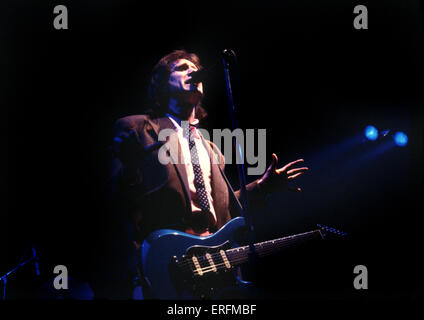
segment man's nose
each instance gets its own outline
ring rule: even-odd
[[[193,73],[197,71],[197,68],[193,66],[190,66],[188,70],[188,71],[189,76],[192,72]]]
[[[194,69],[191,69],[188,73],[187,75],[190,79],[193,75],[193,73],[194,73],[198,70]]]

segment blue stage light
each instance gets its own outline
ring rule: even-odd
[[[378,131],[374,126],[370,125],[365,128],[365,134],[366,138],[373,141],[377,139],[378,137]]]
[[[408,138],[406,134],[402,132],[396,132],[394,136],[393,137],[396,144],[397,145],[402,147],[406,145],[408,141]]]

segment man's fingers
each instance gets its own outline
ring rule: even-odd
[[[281,172],[285,171],[292,166],[298,163],[304,162],[304,160],[302,159],[298,159],[298,160],[291,162],[283,167],[277,170],[277,173],[281,173]]]
[[[278,173],[286,170],[290,167],[298,163],[303,162],[305,161],[303,159],[299,159],[297,160],[296,160],[292,162],[289,163],[283,167],[279,169],[278,168]]]
[[[297,168],[287,171],[287,174],[290,175],[291,175],[298,172],[304,172],[310,170],[306,167],[301,167],[303,168]]]
[[[298,173],[287,177],[288,180],[294,179],[299,176],[303,174],[305,172],[300,172]]]
[[[275,168],[278,162],[278,158],[276,154],[274,152],[272,155],[272,160],[271,167],[274,168]]]
[[[288,190],[294,192],[301,192],[301,188],[299,187],[290,187],[292,186],[288,187]]]

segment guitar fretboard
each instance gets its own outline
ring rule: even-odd
[[[320,230],[315,230],[313,231],[307,232],[295,235],[267,241],[262,242],[254,244],[255,251],[259,257],[264,257],[272,254],[289,247],[293,247],[293,246],[315,238],[320,238],[321,236]],[[225,251],[232,266],[239,265],[248,261],[248,254],[250,251],[249,245],[237,248],[229,249]]]

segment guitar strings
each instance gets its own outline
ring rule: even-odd
[[[270,246],[271,244],[275,245],[275,241],[280,247],[275,249],[283,249],[287,245],[291,244],[295,239],[296,241],[303,240],[307,239],[300,239],[297,237],[295,238],[286,238],[274,240],[273,239],[274,243],[269,241],[257,244],[254,246],[259,247],[259,245],[268,246],[267,248],[261,248],[264,255],[265,255],[274,250],[274,247]],[[238,263],[246,259],[245,254],[245,250],[249,247],[247,246],[238,248],[225,250],[226,254],[229,253],[233,256],[228,260],[233,263]],[[188,265],[192,265],[192,263],[189,259],[185,261],[180,263],[180,267],[185,267]],[[198,256],[199,264],[207,259],[203,256]],[[214,258],[218,257],[222,258],[220,253],[213,253],[211,256]],[[317,231],[312,231],[301,235],[310,234]],[[209,268],[210,266],[201,268],[204,269]],[[236,250],[236,252],[230,252]],[[240,253],[244,255],[240,256]],[[206,262],[209,263],[209,261]]]
[[[271,246],[276,244],[284,249],[284,246],[289,245],[293,242],[293,240],[299,241],[301,240],[305,240],[305,238],[299,238],[299,236],[304,236],[312,234],[318,232],[317,230],[301,234],[295,237],[292,236],[264,242],[259,243],[254,246],[264,251],[271,250],[275,248]],[[243,261],[245,255],[239,260],[237,256],[239,253],[244,254],[248,246],[245,246],[237,248],[229,249],[225,250],[225,252],[228,257],[228,253],[233,256],[231,260]],[[195,257],[200,260],[199,262],[205,262],[206,258],[203,256],[197,256]],[[221,253],[214,253],[210,255],[214,258],[221,257]],[[186,264],[191,264],[191,260],[186,260],[179,265],[183,266]],[[276,248],[279,249],[281,248]]]
[[[218,272],[218,269],[221,269],[221,266],[225,266],[225,263],[221,263],[217,264],[213,265],[215,266],[211,266],[200,268],[200,270],[196,269],[192,272],[196,275],[200,275],[200,273],[207,273],[212,271],[216,268]],[[242,261],[246,260],[245,256],[238,256],[240,257],[230,258],[230,259],[233,264],[236,264]],[[265,249],[259,253],[259,256],[265,256],[269,254],[274,252],[274,248],[269,248]],[[280,247],[276,249],[282,249],[285,247]],[[239,252],[234,253],[238,255]],[[222,269],[229,269],[226,267]],[[298,240],[300,239],[295,239]]]
[[[270,241],[262,242],[254,245],[256,247],[262,249],[265,253],[268,250],[274,250],[274,247],[271,246],[276,244],[284,249],[284,246],[289,245],[293,242],[293,240],[299,241],[301,240],[306,240],[298,237],[303,236],[318,232],[318,230],[314,230],[316,231],[312,231],[305,233],[301,234],[295,237],[287,237]],[[228,253],[233,256],[231,260],[238,262],[244,260],[244,255],[241,259],[236,256],[239,254],[244,254],[246,250],[249,246],[244,246],[242,247],[225,250],[226,255],[228,256],[227,252]],[[187,264],[192,264],[191,260],[187,260],[180,263],[180,267],[186,267]],[[206,258],[203,256],[196,256],[197,260],[202,260],[198,263],[205,262]],[[221,253],[211,253],[212,258],[221,257]],[[279,249],[281,248],[276,248]]]
[[[258,247],[258,245],[266,246],[268,247],[263,248],[259,254],[261,256],[265,256],[271,253],[276,249],[269,245],[275,245],[275,242],[281,242],[276,244],[280,246],[276,248],[278,250],[282,249],[293,242],[301,240],[306,240],[305,238],[301,239],[297,238],[288,238],[273,240],[274,242],[268,241],[254,245]],[[230,264],[237,264],[246,260],[245,250],[248,246],[238,248],[225,250],[225,253],[229,252],[232,257],[229,257]],[[225,261],[224,263],[220,263],[200,268],[200,271],[196,269],[191,271],[196,275],[200,275],[200,273],[207,273],[213,271],[216,267],[217,271],[223,267],[221,266],[225,266],[224,269],[228,269],[225,265]],[[180,264],[181,267],[186,267],[192,265],[191,261],[187,260]],[[205,262],[206,258],[207,257],[202,256],[196,257],[200,262]],[[222,258],[220,253],[215,253],[210,256],[215,257],[220,257]],[[301,235],[310,234],[317,231],[312,231]],[[236,250],[236,252],[230,252]],[[242,256],[239,254],[243,254]]]

